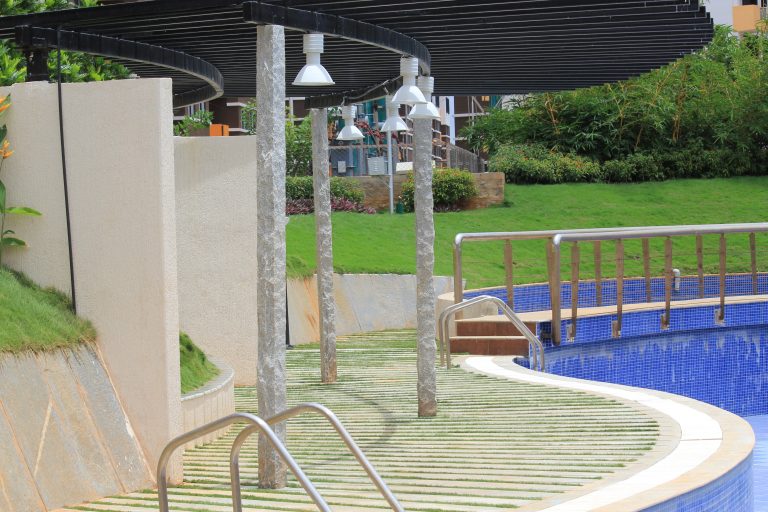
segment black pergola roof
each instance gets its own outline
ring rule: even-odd
[[[0,38],[15,39],[19,45],[57,47],[108,56],[125,63],[141,77],[172,76],[177,106],[218,96],[255,96],[256,50],[256,26],[262,22],[286,25],[287,92],[288,96],[333,96],[313,101],[313,105],[334,104],[382,94],[377,86],[400,75],[397,53],[419,57],[436,79],[436,95],[512,94],[577,88],[621,80],[661,66],[705,45],[712,38],[713,26],[709,16],[696,0],[459,0],[269,0],[258,2],[239,0],[150,0],[141,2],[0,18]],[[290,84],[304,63],[301,34],[308,30],[328,33],[323,63],[337,83],[332,88],[295,87]]]

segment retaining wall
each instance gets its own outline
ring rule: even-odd
[[[217,377],[201,388],[182,396],[183,432],[191,431],[217,419],[227,416],[235,412],[235,402],[234,391],[235,373],[232,368],[219,359],[212,358],[211,361],[219,368],[220,373]],[[226,433],[229,429],[225,428],[200,438],[187,444],[184,448],[191,448],[212,442]]]
[[[44,511],[152,486],[152,471],[145,461],[144,455],[95,348],[89,346],[38,354],[0,355],[0,510],[7,512],[31,512]]]

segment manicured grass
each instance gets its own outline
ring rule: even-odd
[[[209,361],[205,355],[193,342],[187,334],[181,333],[179,338],[180,344],[181,388],[182,394],[186,394],[203,386],[219,374],[219,370],[214,364]]]
[[[96,335],[94,329],[90,323],[74,315],[71,311],[69,301],[63,294],[50,289],[41,289],[24,276],[12,272],[5,268],[0,268],[0,352],[18,353],[25,351],[41,351],[64,347],[94,340]]]
[[[527,230],[627,226],[752,222],[768,221],[768,177],[689,180],[620,185],[598,184],[539,185],[528,186],[508,185],[506,189],[507,206],[475,211],[436,214],[436,275],[452,275],[452,243],[455,235],[462,232]],[[386,273],[409,274],[415,272],[415,235],[413,214],[372,216],[337,212],[333,217],[335,268],[340,273]],[[504,283],[503,244],[499,243],[467,244],[464,251],[465,277],[470,288],[500,285]],[[314,216],[293,216],[288,225],[288,261],[290,276],[309,276],[315,269]],[[546,280],[546,269],[543,242],[536,241],[515,243],[516,282],[538,282]],[[748,240],[746,236],[729,238],[728,259],[730,272],[747,270],[749,266]],[[674,242],[674,265],[686,272],[696,271],[695,241],[690,238]],[[640,275],[642,271],[639,258],[641,246],[639,241],[626,242],[627,275]],[[708,272],[716,271],[718,258],[717,238],[707,237],[705,241],[705,264]],[[581,251],[582,278],[590,278],[594,267],[590,244]],[[652,244],[654,264],[652,270],[657,274],[663,267],[663,242]],[[604,276],[612,273],[613,246],[604,244]],[[768,260],[768,236],[758,237],[759,262]],[[571,261],[567,249],[562,261]]]

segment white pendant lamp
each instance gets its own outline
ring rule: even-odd
[[[355,105],[350,105],[342,107],[342,115],[345,125],[337,137],[337,140],[342,141],[352,141],[361,140],[365,137],[360,130],[355,126],[354,121],[356,116],[357,108]]]
[[[419,73],[419,64],[417,58],[403,57],[400,62],[401,74],[403,78],[403,84],[393,98],[394,103],[409,105],[423,104],[427,102],[423,94],[416,85],[416,79]]]
[[[306,56],[306,64],[301,70],[292,85],[301,86],[329,86],[335,84],[328,72],[322,65],[320,61],[320,57],[324,50],[324,35],[317,33],[311,33],[303,35],[304,49]]]
[[[409,114],[408,117],[413,120],[418,119],[437,120],[441,119],[440,113],[436,106],[431,102],[432,94],[434,90],[434,78],[430,76],[420,76],[418,79],[418,86],[428,101],[427,103],[415,105]]]
[[[385,122],[381,127],[381,131],[390,133],[395,132],[407,131],[408,127],[404,121],[399,115],[399,105],[392,101],[392,96],[387,96],[385,99],[386,104],[387,118]]]

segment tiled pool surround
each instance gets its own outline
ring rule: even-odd
[[[612,512],[646,511],[665,512],[752,512],[753,496],[751,455],[755,439],[748,424],[733,414],[694,400],[662,392],[594,382],[534,372],[513,364],[511,357],[470,357],[463,362],[464,366],[472,370],[505,378],[581,390],[614,397],[619,400],[633,402],[667,415],[677,425],[676,434],[671,435],[676,446],[662,458],[629,478],[614,482],[608,481],[587,493],[578,496],[570,495],[568,500],[549,500],[530,510],[545,510],[549,512],[584,512],[589,511]]]

